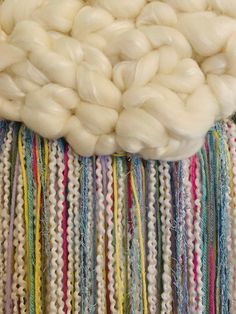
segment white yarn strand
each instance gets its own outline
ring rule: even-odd
[[[21,313],[27,313],[27,306],[26,302],[27,298],[27,290],[26,271],[25,267],[26,263],[25,256],[26,258],[26,245],[25,230],[24,211],[23,188],[23,180],[21,167],[19,167],[19,175],[17,184],[17,188],[16,209],[15,207],[16,214],[14,232],[14,237],[13,244],[15,247],[15,263],[14,267],[15,271],[13,275],[13,287],[12,291],[14,303],[13,304],[13,312],[18,314],[18,300],[20,300],[20,309]]]
[[[58,182],[57,191],[58,200],[57,205],[57,210],[56,214],[57,220],[57,235],[56,233],[57,241],[57,250],[58,254],[57,267],[57,308],[58,314],[64,314],[63,289],[62,285],[63,279],[63,230],[61,222],[63,213],[64,190],[63,179],[64,181],[63,171],[64,173],[65,166],[63,158],[64,155],[59,145],[57,145],[57,177],[58,175],[57,184]]]
[[[107,257],[109,262],[108,263],[108,276],[109,284],[108,284],[110,303],[110,309],[111,313],[117,313],[116,295],[115,284],[115,250],[113,244],[114,221],[113,206],[113,201],[112,197],[113,193],[113,180],[112,161],[112,157],[107,157],[107,169],[108,167],[107,176],[108,181],[107,184],[106,207],[106,211],[107,237]]]
[[[155,162],[150,160],[149,165],[149,169],[150,173],[149,176],[148,199],[149,200],[148,205],[148,240],[147,244],[148,248],[148,254],[147,258],[148,264],[147,270],[148,288],[148,296],[149,310],[150,314],[155,314],[157,311],[157,267],[156,269],[157,261],[157,251],[156,228],[156,224],[157,218],[155,212],[155,206],[156,198],[155,200],[156,188],[156,179]]]
[[[162,243],[163,259],[164,263],[163,268],[163,273],[162,277],[163,281],[163,292],[161,296],[162,300],[161,309],[161,314],[170,314],[172,311],[172,299],[171,274],[171,211],[170,213],[171,208],[171,204],[170,183],[169,164],[166,162],[161,162],[159,166],[160,188],[160,207],[162,227],[161,226],[162,232]]]
[[[80,284],[81,278],[80,257],[80,247],[81,243],[80,238],[80,190],[81,166],[78,158],[79,157],[74,154],[74,172],[73,181],[75,188],[75,205],[74,226],[75,226],[74,233],[75,249],[74,247],[75,255],[74,257],[75,261],[75,281],[74,286],[75,284],[74,301],[75,313],[80,313],[81,311],[81,293]]]
[[[119,167],[118,188],[118,211],[117,215],[118,217],[117,221],[118,225],[119,250],[120,263],[121,283],[121,287],[122,295],[124,295],[125,269],[125,252],[124,248],[125,234],[125,223],[126,219],[125,210],[125,200],[126,202],[125,193],[125,177],[123,163],[121,162],[119,163]],[[118,285],[117,287],[117,292],[118,290]]]
[[[196,198],[195,203],[196,209],[196,213],[194,225],[195,248],[195,251],[197,255],[197,272],[198,276],[197,285],[197,292],[198,296],[195,309],[196,313],[200,314],[203,313],[204,309],[203,302],[203,284],[202,263],[202,249],[201,242],[199,241],[201,238],[201,201],[202,197],[201,186],[201,167],[200,162],[198,156],[196,159],[196,176],[195,180],[196,188]]]
[[[231,246],[229,250],[231,256],[230,263],[231,267],[230,286],[230,295],[231,299],[230,306],[230,310],[231,310],[233,314],[236,310],[236,282],[235,284],[236,276],[236,236],[235,232],[236,228],[236,141],[235,143],[236,137],[236,128],[234,124],[229,122],[228,123],[228,127],[226,131],[228,135],[228,143],[230,151],[231,160],[232,166],[232,189],[233,187],[232,194],[233,192],[232,198],[232,202],[231,211],[229,217],[230,234],[231,238],[230,241]]]
[[[50,313],[57,313],[57,273],[58,263],[57,265],[58,257],[57,230],[56,217],[57,213],[56,206],[56,192],[55,188],[56,178],[56,165],[57,161],[56,160],[57,148],[55,142],[49,142],[49,179],[48,183],[49,193],[47,200],[49,211],[49,220],[50,226],[49,230],[50,234],[51,261],[51,268],[49,286],[50,299],[50,303],[49,307]]]
[[[68,252],[68,259],[67,282],[67,307],[68,313],[71,313],[72,309],[73,284],[74,262],[74,254],[73,250],[74,244],[73,246],[74,238],[74,226],[75,204],[75,187],[73,178],[74,174],[74,156],[72,151],[70,147],[68,150],[68,213],[67,230]]]
[[[189,281],[189,299],[190,311],[191,313],[195,313],[196,298],[197,294],[196,293],[196,289],[194,277],[194,256],[193,252],[194,248],[194,244],[193,223],[193,210],[191,197],[191,193],[190,170],[190,159],[189,159],[182,161],[183,167],[183,181],[184,195],[186,211],[185,224],[186,222],[187,244],[187,254]]]
[[[97,244],[97,263],[96,267],[97,289],[97,302],[98,314],[105,314],[105,298],[106,300],[105,291],[105,283],[104,272],[105,268],[104,253],[105,228],[105,206],[104,202],[105,202],[103,191],[102,178],[102,167],[100,158],[98,157],[96,160],[96,172],[97,180],[96,178],[97,192],[97,207],[98,205],[97,214],[97,231],[98,235]]]
[[[2,226],[3,240],[2,244],[3,254],[3,268],[4,270],[2,275],[3,277],[3,283],[2,281],[3,286],[1,288],[5,289],[6,280],[7,264],[8,259],[7,256],[8,241],[9,235],[10,219],[9,210],[10,202],[9,204],[10,196],[10,173],[11,165],[10,160],[11,146],[13,134],[13,129],[11,126],[4,141],[3,152],[3,200],[1,214],[0,212],[2,222]],[[4,290],[4,294],[5,296],[5,292]]]

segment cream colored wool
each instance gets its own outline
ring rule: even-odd
[[[77,0],[5,0],[0,6],[0,118],[24,122],[30,128],[49,139],[53,139],[64,136],[76,152],[84,156],[110,154],[119,151],[138,153],[145,158],[168,160],[173,160],[188,157],[198,150],[202,144],[205,134],[215,121],[230,116],[236,109],[236,0],[169,0],[157,1],[135,0],[93,0],[84,2]]]

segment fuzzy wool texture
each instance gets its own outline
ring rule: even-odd
[[[5,119],[24,122],[26,126],[49,139],[65,138],[75,151],[82,156],[107,155],[122,151],[139,154],[146,159],[175,160],[186,158],[198,151],[202,145],[207,132],[213,125],[215,121],[229,117],[236,111],[236,0],[165,0],[161,1],[131,0],[91,0],[87,1],[71,0],[4,0],[0,6],[0,119]]]

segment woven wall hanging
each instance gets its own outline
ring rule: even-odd
[[[236,126],[230,118],[236,110],[236,0],[1,0],[0,5],[0,313],[59,314],[66,313],[131,314],[186,313],[193,314],[236,313]]]

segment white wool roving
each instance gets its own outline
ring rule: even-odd
[[[215,121],[230,116],[236,109],[236,0],[165,0],[161,1],[133,0],[92,0],[88,1],[70,0],[4,0],[0,6],[0,118],[24,122],[28,127],[51,140],[64,136],[75,151],[83,156],[105,155],[120,151],[139,154],[148,159],[175,160],[185,158],[193,154],[201,147],[206,133]]]

